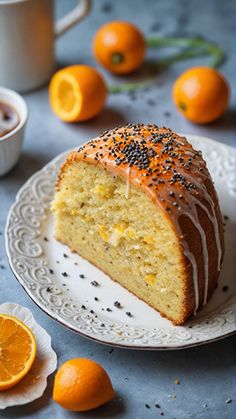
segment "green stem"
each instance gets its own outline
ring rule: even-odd
[[[204,56],[205,56],[209,54],[205,51],[193,50],[188,50],[178,53],[174,54],[168,57],[161,59],[154,64],[154,65],[157,70],[160,70],[176,62],[181,61],[188,59]]]
[[[189,38],[181,37],[177,38],[173,37],[156,37],[154,38],[146,38],[146,42],[149,48],[172,47],[193,48],[200,50],[206,53],[203,55],[208,55],[212,56],[211,66],[218,67],[222,64],[225,59],[225,55],[223,50],[215,44],[211,43],[200,37],[195,37]]]
[[[130,92],[135,91],[139,89],[141,89],[147,86],[150,82],[150,80],[143,82],[137,82],[120,84],[120,85],[109,86],[108,89],[109,93],[115,94],[117,93]]]

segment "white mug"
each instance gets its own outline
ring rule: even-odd
[[[56,23],[54,28],[54,0],[0,0],[0,85],[22,92],[36,88],[42,85],[48,81],[52,74],[55,66],[54,49],[54,40],[68,29],[86,16],[90,8],[90,0],[78,0],[77,6],[70,12]]]

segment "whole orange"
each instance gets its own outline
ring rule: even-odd
[[[88,120],[96,116],[103,109],[107,95],[107,90],[106,85],[101,75],[95,68],[85,65],[73,65],[64,68],[56,72],[51,79],[49,86],[49,98],[52,109],[59,118],[66,122],[75,122]]]
[[[95,35],[93,43],[93,47],[95,58],[107,69],[111,72],[117,74],[128,74],[138,69],[143,62],[145,57],[146,45],[144,37],[137,27],[130,23],[123,21],[114,21],[106,24],[99,29]]]
[[[113,399],[115,395],[110,379],[104,369],[97,363],[89,359],[77,358],[68,361],[61,365],[55,376],[53,391],[53,400],[66,409],[74,411],[85,411],[93,409]]]
[[[224,77],[216,70],[210,67],[205,67],[195,67],[191,68],[182,74],[175,82],[173,88],[173,100],[179,110],[186,118],[195,123],[201,124],[210,123],[222,115],[225,111],[228,105],[229,99],[229,87]]]

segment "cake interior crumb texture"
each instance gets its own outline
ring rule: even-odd
[[[187,316],[186,304],[186,276],[185,267],[182,261],[182,255],[178,239],[169,219],[161,209],[139,188],[130,185],[122,178],[114,175],[100,166],[96,166],[83,161],[75,161],[66,170],[63,175],[63,180],[56,194],[52,209],[55,214],[55,235],[58,240],[68,245],[71,249],[90,261],[130,291],[160,312],[176,324],[182,323]],[[129,189],[127,198],[127,186]]]

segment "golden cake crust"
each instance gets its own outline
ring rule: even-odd
[[[89,141],[78,150],[71,153],[62,167],[58,178],[57,187],[59,191],[64,174],[69,166],[76,161],[84,161],[90,164],[101,166],[113,174],[122,177],[127,185],[127,193],[129,193],[129,185],[141,188],[163,212],[170,222],[178,239],[182,257],[181,262],[185,272],[185,282],[186,298],[180,323],[184,322],[187,318],[209,299],[216,285],[224,252],[223,222],[216,192],[205,162],[202,157],[201,152],[194,150],[185,137],[179,136],[169,129],[155,125],[129,124],[127,126],[104,132],[97,138]]]

